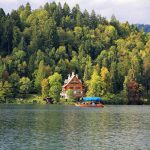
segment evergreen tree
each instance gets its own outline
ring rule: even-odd
[[[38,68],[38,69],[35,74],[35,80],[34,84],[35,88],[39,93],[41,89],[40,90],[41,81],[45,78],[44,65],[44,61],[42,61],[44,60],[40,61]]]
[[[41,83],[41,88],[42,88],[41,92],[42,90],[41,94],[42,92],[42,97],[44,98],[48,97],[49,93],[49,84],[48,79],[43,79]]]
[[[27,77],[22,77],[19,82],[19,86],[20,84],[19,89],[19,90],[21,94],[26,94],[30,92],[32,84],[29,78]]]
[[[62,88],[61,84],[62,80],[62,76],[56,72],[52,75],[50,76],[49,77],[49,82],[50,86],[49,95],[51,97],[56,101],[54,102],[59,102],[61,89]]]

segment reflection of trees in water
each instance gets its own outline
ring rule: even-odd
[[[118,149],[122,146],[126,146],[125,144],[129,145],[133,147],[133,143],[132,139],[136,139],[134,143],[138,144],[136,140],[139,140],[142,133],[149,131],[149,108],[141,106],[107,106],[103,109],[91,108],[77,108],[72,106],[52,105],[25,105],[15,106],[9,105],[6,110],[1,109],[2,112],[1,117],[3,118],[0,127],[3,129],[1,133],[5,135],[3,139],[5,143],[18,147],[22,146],[26,146],[30,149],[95,149],[106,148],[110,147]],[[144,135],[141,136],[144,137]]]

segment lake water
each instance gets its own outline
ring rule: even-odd
[[[107,106],[103,108],[78,108],[73,106],[51,105],[0,105],[0,150],[150,150],[150,106]]]

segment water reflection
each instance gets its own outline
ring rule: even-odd
[[[150,149],[149,138],[150,140],[150,106],[108,106],[102,109],[92,108],[78,108],[73,106],[45,105],[47,106],[29,105],[0,105],[0,149],[13,150],[19,149],[20,150],[24,150],[28,149],[33,150],[47,150],[51,149],[66,150],[78,150],[82,149],[86,150],[93,150],[102,149],[100,150],[121,149],[133,150],[142,149]]]

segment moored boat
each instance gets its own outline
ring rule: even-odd
[[[80,107],[89,107],[102,108],[104,107],[104,105],[101,98],[99,97],[83,97],[83,102],[79,103],[81,102],[75,103],[75,106]]]
[[[84,103],[86,104],[80,103],[75,103],[75,106],[80,107],[94,107],[99,108],[97,107],[102,108],[105,106],[103,104],[99,104],[91,105],[93,104],[88,104]]]

